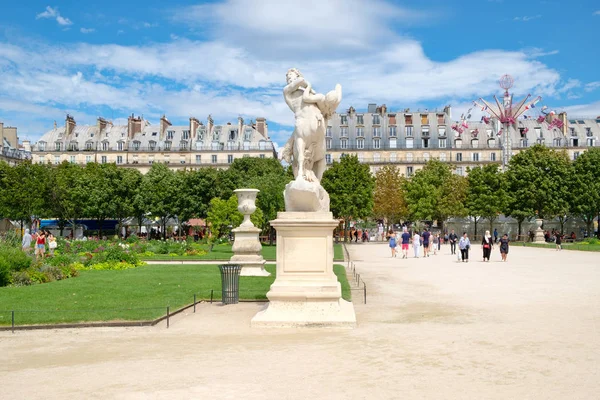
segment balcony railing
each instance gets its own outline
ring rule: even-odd
[[[158,152],[199,152],[222,151],[272,151],[274,148],[271,142],[265,142],[265,145],[259,145],[255,144],[251,145],[237,144],[227,144],[220,143],[204,145],[200,147],[196,146],[181,147],[177,146],[171,146],[167,148],[164,146],[142,146],[136,147],[132,145],[122,149],[111,147],[105,149],[101,147],[95,148],[85,148],[77,150],[78,149],[73,148],[58,150],[54,148],[41,150],[37,149],[33,150],[37,152],[53,153],[74,152]]]
[[[23,160],[32,159],[31,154],[30,152],[26,152],[18,149],[8,148],[2,147],[2,156],[13,159]]]

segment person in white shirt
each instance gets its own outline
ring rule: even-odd
[[[421,242],[421,239],[419,234],[416,230],[414,236],[413,234],[413,239],[412,241],[415,258],[418,258],[419,256],[419,250]]]
[[[22,239],[22,250],[28,253],[31,251],[31,247],[32,237],[29,229],[26,229]]]

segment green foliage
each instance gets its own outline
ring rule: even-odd
[[[154,163],[147,174],[143,177],[139,195],[141,200],[146,204],[146,209],[150,212],[152,216],[160,218],[162,227],[163,238],[166,238],[166,223],[169,218],[176,216],[179,212],[178,196],[182,185],[181,176],[175,173],[164,164],[158,163]]]
[[[506,189],[504,174],[500,173],[497,164],[489,164],[482,167],[477,167],[473,168],[468,171],[468,186],[466,204],[469,215],[486,218],[490,223],[490,230],[494,221],[506,207],[508,200],[508,196]]]
[[[404,189],[406,180],[395,166],[386,165],[377,172],[375,178],[374,204],[373,209],[373,215],[377,218],[385,219],[389,223],[395,223],[408,218],[408,209],[406,201]]]
[[[237,210],[238,202],[237,197],[234,195],[227,200],[223,200],[219,198],[215,198],[211,200],[208,213],[208,219],[214,239],[217,239],[230,232],[230,230],[239,226],[243,220],[243,215]],[[258,206],[256,210],[251,216],[251,220],[255,225],[260,226],[263,220],[263,214]]]
[[[570,201],[571,205],[571,209],[574,214],[580,216],[586,223],[588,232],[592,232],[593,221],[596,216],[600,214],[600,148],[590,148],[576,159],[573,166],[573,172],[570,183],[571,195]]]
[[[335,216],[344,218],[348,227],[351,219],[362,219],[371,215],[373,207],[373,194],[375,182],[368,165],[360,163],[356,155],[346,155],[341,158],[339,162],[334,161],[331,167],[325,171],[321,183],[323,187],[328,193],[330,197],[330,209]]]

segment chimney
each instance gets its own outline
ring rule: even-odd
[[[563,135],[567,135],[568,129],[568,123],[567,114],[566,112],[563,112],[559,113],[558,117],[561,121],[563,125],[562,126],[561,130],[563,134]]]
[[[106,127],[108,123],[104,118],[100,117],[98,117],[97,122],[98,135],[100,135],[102,132]]]
[[[159,134],[161,138],[164,138],[165,137],[165,133],[167,128],[172,125],[165,115],[164,114],[160,120],[160,130]]]
[[[256,120],[256,130],[266,139],[268,139],[267,128],[266,119],[262,117],[258,117]]]
[[[195,140],[196,138],[196,133],[197,129],[200,124],[198,120],[194,117],[190,117],[189,119],[189,123],[190,137]]]
[[[354,106],[353,108],[351,105],[347,111],[348,114],[351,118],[355,112]]]
[[[142,129],[142,119],[139,117],[135,118],[133,114],[132,115],[128,117],[128,137],[130,140],[133,139],[136,134],[141,133]]]
[[[76,126],[76,123],[74,119],[71,115],[67,114],[65,122],[65,137],[69,137],[73,133]]]
[[[207,137],[203,139],[206,141],[207,141],[211,140],[214,126],[214,122],[210,114],[209,115],[207,119],[207,129],[206,133]]]
[[[238,138],[243,138],[243,131],[244,121],[242,117],[238,117]]]
[[[443,112],[449,117],[447,118],[451,118],[451,107],[452,106],[448,105],[444,107]]]
[[[31,152],[31,142],[28,140],[24,140],[22,144],[23,144],[23,150],[26,152]]]
[[[384,116],[386,114],[387,108],[385,104],[384,104],[379,107],[379,112],[380,116]]]

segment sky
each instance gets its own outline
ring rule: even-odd
[[[281,146],[293,130],[294,117],[281,97],[287,68],[298,67],[317,91],[324,93],[340,83],[344,90],[339,112],[351,106],[360,111],[370,103],[386,104],[389,110],[441,109],[450,103],[454,120],[476,100],[502,94],[497,82],[504,73],[515,78],[512,90],[517,98],[528,94],[543,96],[542,104],[557,112],[567,111],[570,116],[593,117],[600,115],[600,53],[597,48],[600,31],[600,3],[596,1],[431,0],[396,1],[386,0],[220,0],[204,2],[186,0],[102,1],[26,0],[0,3],[0,122],[18,128],[20,138],[35,141],[56,123],[63,126],[66,113],[73,115],[78,124],[95,124],[98,116],[123,124],[129,114],[141,115],[155,125],[164,113],[175,125],[187,125],[190,115],[205,121],[210,113],[216,123],[235,122],[240,115],[246,120],[267,117],[270,136]]]

